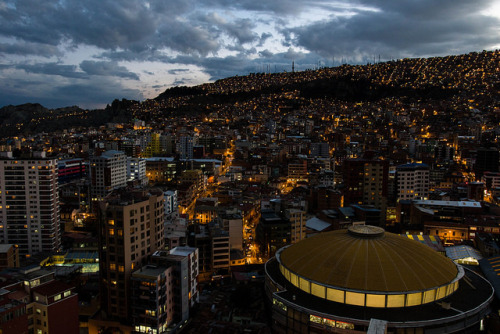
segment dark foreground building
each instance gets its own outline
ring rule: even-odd
[[[386,232],[380,227],[357,225],[345,230],[326,232],[281,249],[266,264],[266,293],[272,305],[272,328],[274,333],[327,333],[336,332],[357,333],[366,332],[372,319],[384,320],[388,333],[435,333],[478,332],[483,318],[490,312],[489,306],[493,298],[493,289],[488,281],[422,244],[400,236]]]

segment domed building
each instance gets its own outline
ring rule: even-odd
[[[470,332],[478,330],[484,316],[488,314],[494,291],[489,282],[480,276],[462,267],[425,245],[401,236],[386,232],[382,228],[368,225],[353,225],[349,229],[322,233],[293,245],[281,248],[266,264],[266,292],[272,304],[272,321],[273,333],[297,333],[366,332],[371,321],[381,320],[389,333],[441,333]]]

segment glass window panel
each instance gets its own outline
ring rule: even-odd
[[[293,285],[298,286],[298,279],[297,275],[296,275],[292,273],[290,273],[290,281]]]
[[[369,294],[367,294],[366,297],[366,306],[371,307],[385,308],[385,295]]]
[[[436,290],[432,290],[428,291],[425,291],[424,294],[423,299],[423,303],[427,303],[431,302],[435,300],[436,292]]]
[[[335,321],[333,320],[324,318],[324,323],[326,326],[335,327]]]
[[[323,319],[324,318],[320,317],[314,315],[310,315],[310,321],[314,323],[322,324],[323,323]]]
[[[387,295],[387,307],[404,307],[405,303],[405,295],[403,294],[399,294],[401,295]]]
[[[344,291],[335,289],[328,288],[327,291],[327,299],[331,301],[342,303],[344,303]]]
[[[325,287],[319,285],[314,283],[311,283],[311,294],[315,295],[316,296],[321,298],[325,298]]]
[[[346,304],[362,306],[366,305],[365,304],[365,294],[361,293],[350,292],[346,292]]]
[[[436,299],[440,299],[445,297],[446,295],[446,286],[441,286],[443,287],[439,287],[437,291],[437,295]]]
[[[310,288],[309,281],[303,278],[299,278],[300,289],[308,293],[310,293]]]
[[[407,294],[406,305],[407,306],[411,306],[420,305],[422,302],[422,293],[410,293],[412,294]]]
[[[454,292],[453,285],[454,284],[449,284],[448,286],[447,284],[446,290],[446,294],[447,296]]]

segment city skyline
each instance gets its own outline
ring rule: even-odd
[[[234,2],[219,0],[172,2],[123,1],[119,3],[94,1],[51,1],[40,3],[29,0],[9,1],[0,3],[0,88],[0,106],[36,102],[52,108],[76,105],[85,108],[101,108],[116,98],[144,100],[155,97],[168,88],[179,85],[191,86],[226,77],[254,72],[290,72],[294,61],[296,71],[344,63],[359,64],[409,57],[426,57],[465,53],[500,47],[500,6],[493,1],[447,1],[438,3],[403,1],[392,4],[376,1],[298,1],[282,0],[269,3],[242,0]]]

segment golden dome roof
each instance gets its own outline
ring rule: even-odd
[[[281,250],[278,255],[280,264],[289,271],[306,280],[324,286],[336,287],[341,289],[387,293],[398,292],[423,291],[446,285],[456,279],[459,274],[456,264],[446,257],[436,252],[429,247],[420,243],[398,235],[386,232],[381,228],[372,226],[358,225],[348,229],[322,233]]]

